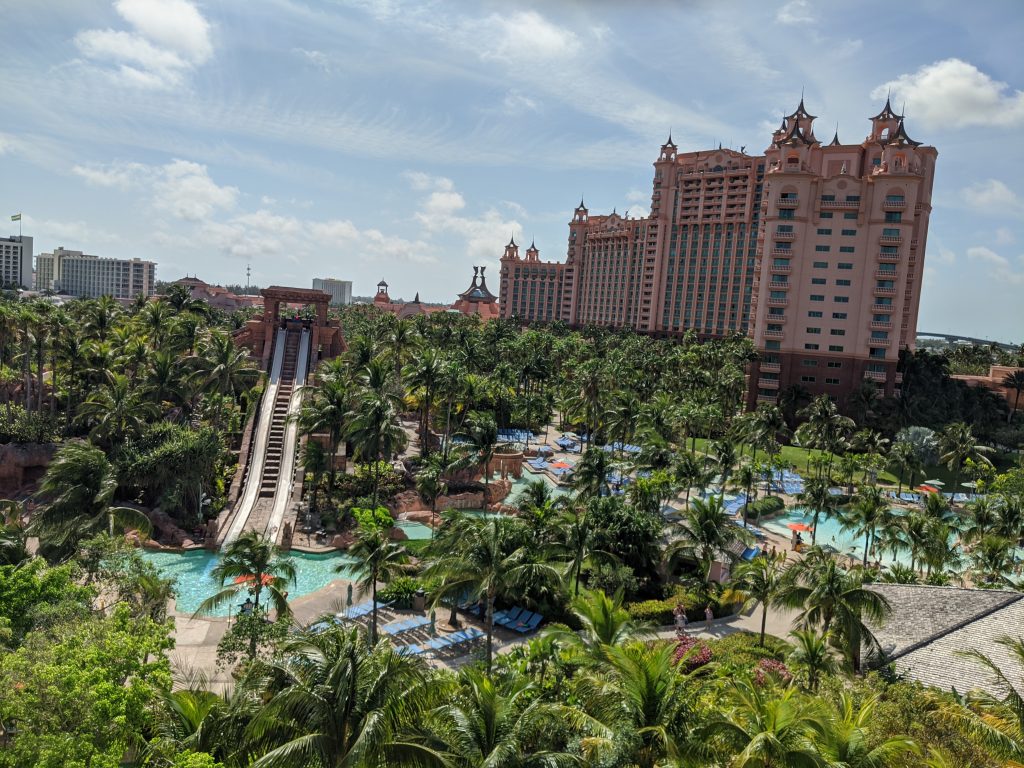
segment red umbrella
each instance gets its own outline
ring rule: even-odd
[[[813,528],[803,523],[789,523],[787,527],[792,530],[796,531],[805,532],[811,532]]]
[[[549,465],[554,468],[570,468],[572,465],[565,462],[557,461],[559,462],[553,462]]]
[[[916,490],[929,493],[939,493],[938,488],[928,485],[920,485]]]
[[[253,583],[256,578],[252,575],[240,575],[234,579],[234,583],[237,584]],[[268,585],[273,581],[274,577],[269,574],[262,574],[261,583],[264,587]]]

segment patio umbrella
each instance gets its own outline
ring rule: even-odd
[[[978,483],[974,481],[969,481],[961,483],[962,486],[966,488],[976,489],[978,487]]]
[[[256,578],[252,575],[240,575],[234,579],[234,583],[237,584],[253,583]],[[269,574],[262,574],[261,583],[264,587],[273,581],[274,577]]]
[[[550,467],[561,469],[569,469],[573,465],[560,461],[550,463]]]
[[[938,479],[932,479],[924,481],[924,485],[929,485],[938,487],[942,487],[946,484],[944,482]]]
[[[812,528],[806,524],[802,523],[790,523],[786,526],[792,530],[802,532],[811,532]]]
[[[353,600],[353,586],[350,582],[347,587],[346,604],[347,607],[351,607]]]
[[[928,493],[938,493],[938,488],[934,486],[926,484],[922,484],[915,490],[922,491]]]
[[[436,636],[436,611],[431,609],[430,618],[429,632],[431,636]]]

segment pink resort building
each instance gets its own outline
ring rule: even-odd
[[[650,216],[591,215],[581,200],[569,225],[568,255],[565,263],[541,261],[533,244],[522,258],[514,241],[508,244],[501,260],[500,309],[504,318],[628,327],[666,337],[692,330],[704,338],[740,333],[753,337],[760,358],[750,370],[750,404],[776,401],[781,390],[798,385],[813,395],[827,393],[840,404],[867,379],[889,395],[900,385],[896,366],[900,349],[914,347],[936,151],[913,140],[889,103],[870,120],[870,134],[859,144],[841,144],[837,135],[825,146],[816,137],[802,99],[796,111],[784,118],[763,156],[727,149],[680,153],[670,136],[655,162]]]

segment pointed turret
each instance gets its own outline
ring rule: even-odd
[[[502,259],[519,259],[518,245],[514,242],[514,235],[505,247]]]
[[[417,291],[414,297],[413,303],[415,304],[419,304],[420,302],[420,296],[418,291]]]
[[[878,120],[882,120],[884,121],[901,119],[904,115],[896,114],[891,105],[890,95],[887,93],[887,98],[884,106],[881,112],[876,115],[869,118],[873,121]]]
[[[528,261],[539,261],[539,250],[535,247],[535,242],[531,242],[530,246],[526,252],[526,256]]]
[[[829,144],[829,146],[841,146],[841,143],[838,137],[838,133],[837,128],[835,132],[833,138]]]
[[[900,117],[895,131],[888,142],[891,145],[907,145],[915,147],[920,146],[921,142],[914,141],[907,135],[904,124],[904,119]]]
[[[817,117],[812,115],[805,109],[804,98],[802,94],[797,109],[785,118],[789,120],[793,119],[800,120],[813,120]]]

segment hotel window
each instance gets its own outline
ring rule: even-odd
[[[840,345],[829,345],[828,349],[831,352],[844,352],[844,347]]]
[[[840,253],[854,253],[856,249],[852,246],[840,246]]]
[[[824,278],[811,278],[811,285],[826,285],[826,279]]]
[[[784,315],[784,311],[782,308],[770,307],[768,313],[769,317],[781,317]]]
[[[829,219],[833,218],[833,213],[830,211],[826,211],[819,214],[819,218],[825,219]]]
[[[808,317],[811,318],[822,318],[824,314],[820,311],[809,311],[808,313]]]
[[[902,223],[902,212],[885,212],[884,217],[884,221],[887,223]]]
[[[819,349],[819,345],[814,343],[804,343],[804,349],[806,350],[815,351]]]
[[[833,319],[843,320],[847,319],[847,313],[843,312],[835,312],[831,315]]]
[[[809,334],[816,335],[821,333],[821,329],[817,327],[807,327],[805,331]]]
[[[816,380],[816,376],[804,375],[801,378],[801,382],[806,383],[814,383]]]
[[[838,265],[838,270],[852,270],[854,265],[851,263],[840,262]]]
[[[830,246],[828,245],[815,245],[815,252],[830,252]]]
[[[871,339],[888,339],[888,331],[871,331]]]
[[[890,322],[892,316],[888,314],[874,314],[872,317],[872,322]]]
[[[803,359],[800,364],[805,367],[817,367],[819,361],[810,359]]]
[[[836,285],[839,286],[847,287],[851,285],[851,281],[848,279],[836,279]]]
[[[820,198],[822,202],[831,202],[835,201],[835,194],[823,194]]]
[[[855,212],[845,212],[843,216],[844,220],[856,220],[859,215]]]
[[[822,236],[829,236],[832,234],[832,230],[829,228],[817,228],[817,235]]]
[[[843,329],[831,329],[830,331],[830,335],[835,336],[844,336],[845,334],[845,330]]]
[[[856,236],[858,230],[852,229],[842,229],[841,232],[842,236]]]
[[[813,264],[813,268],[818,269],[828,269],[828,262],[824,261],[814,261]]]
[[[883,348],[879,348],[869,347],[869,357],[874,358],[885,358],[886,350]]]
[[[832,368],[837,369],[842,367],[842,361],[828,361],[827,366],[828,368]],[[831,348],[830,346],[830,351],[835,351]],[[840,350],[841,352],[841,347]]]
[[[849,296],[834,296],[834,303],[849,303]]]
[[[845,198],[846,202],[859,202],[860,200],[860,196],[858,195],[851,195],[847,194]]]
[[[824,382],[828,385],[838,385],[841,381],[837,378],[829,378],[827,377]]]
[[[815,302],[823,302],[825,299],[824,295],[811,294],[810,297],[810,301]]]

